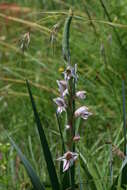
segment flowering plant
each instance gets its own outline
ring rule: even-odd
[[[63,55],[66,66],[62,76],[65,77],[61,80],[57,80],[58,87],[59,93],[59,97],[54,98],[53,100],[57,107],[56,114],[60,132],[62,144],[62,156],[54,160],[60,161],[60,175],[58,179],[56,168],[54,164],[53,158],[48,144],[43,127],[40,120],[39,116],[34,99],[32,94],[30,85],[28,81],[26,81],[28,91],[32,105],[33,110],[37,127],[39,134],[44,156],[46,163],[50,181],[51,185],[50,186],[52,190],[76,190],[77,187],[81,190],[87,189],[87,185],[83,187],[80,175],[80,170],[78,173],[79,179],[79,183],[75,182],[75,178],[76,174],[75,169],[75,162],[79,157],[82,168],[85,174],[86,179],[89,179],[91,182],[88,187],[88,189],[93,190],[107,190],[107,186],[102,180],[98,181],[96,180],[102,177],[99,171],[94,160],[93,165],[87,161],[86,157],[89,151],[84,148],[85,156],[76,148],[76,143],[80,141],[80,136],[77,131],[76,126],[76,122],[77,118],[81,118],[85,121],[92,115],[87,106],[83,105],[77,108],[76,101],[81,100],[86,98],[86,92],[83,90],[77,91],[78,74],[77,73],[77,64],[73,65],[71,62],[70,52],[69,45],[69,34],[70,26],[73,15],[72,11],[70,10],[64,26],[63,39],[62,43],[63,51]],[[43,184],[28,160],[15,143],[11,137],[9,137],[11,143],[16,150],[20,158],[23,163],[28,174],[31,180],[33,186],[35,190],[46,190],[46,186]],[[127,156],[123,154],[115,147],[115,152],[120,155],[121,155],[124,160],[120,173],[122,173],[122,180],[121,188],[126,184],[127,164]],[[63,138],[63,134],[61,128],[60,117],[63,113],[65,111],[67,117],[65,125],[66,133],[66,139]],[[111,180],[110,190],[117,190],[117,184],[119,189],[119,174],[113,184]],[[27,44],[29,44],[29,34],[24,36],[27,40]],[[111,178],[112,180],[112,171],[111,172]],[[110,169],[112,170],[112,164]],[[24,47],[21,48],[24,49]],[[1,154],[0,157],[1,160]]]

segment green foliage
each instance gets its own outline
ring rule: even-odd
[[[34,125],[32,108],[29,103],[25,80],[27,78],[30,82],[40,117],[42,120],[49,146],[54,158],[61,154],[61,141],[60,134],[58,130],[55,112],[51,99],[57,94],[55,80],[58,79],[59,73],[64,67],[63,59],[61,57],[61,43],[63,24],[57,32],[56,40],[54,46],[54,53],[52,56],[52,49],[49,40],[52,26],[57,23],[64,23],[68,13],[68,9],[72,7],[74,13],[71,27],[70,48],[72,55],[71,59],[73,63],[77,63],[79,68],[78,73],[80,79],[78,86],[80,90],[85,87],[88,97],[83,103],[87,105],[91,105],[93,116],[86,125],[81,121],[81,127],[78,132],[83,135],[79,146],[81,152],[87,161],[83,168],[80,168],[81,184],[92,187],[96,186],[94,175],[101,176],[98,188],[102,185],[102,180],[105,187],[110,187],[110,146],[105,143],[109,140],[123,151],[124,143],[123,132],[122,89],[121,82],[127,68],[126,60],[127,60],[126,50],[127,40],[126,22],[127,18],[126,9],[127,3],[125,0],[117,2],[114,0],[110,1],[108,0],[103,2],[110,18],[108,18],[104,8],[99,1],[85,0],[87,1],[75,0],[59,1],[55,0],[49,1],[38,1],[16,0],[15,3],[22,7],[21,11],[17,12],[2,10],[0,12],[0,24],[1,28],[0,33],[0,128],[1,134],[0,141],[3,145],[7,144],[3,129],[7,129],[9,134],[15,137],[15,140],[26,156],[36,169],[38,174],[48,189],[49,183],[47,169],[44,160],[44,156],[40,150],[38,133]],[[22,166],[16,166],[16,164],[17,156],[11,146],[4,155],[4,159],[0,161],[0,169],[5,162],[6,170],[1,170],[2,174],[2,183],[0,180],[0,189],[27,189],[24,184],[30,183],[26,173]],[[117,155],[113,154],[113,183],[112,188],[120,190],[121,182],[121,176],[119,170],[123,162]],[[19,42],[24,34],[29,31],[31,40],[26,52],[22,53],[20,49]],[[33,149],[33,157],[31,156],[30,145],[28,138],[28,133],[31,140],[31,145]],[[79,176],[76,170],[76,183],[79,183]],[[29,8],[28,12],[23,12],[23,8]],[[95,163],[99,173],[95,174]],[[7,0],[6,3],[8,2],[12,4],[12,0]],[[126,90],[126,75],[124,81]],[[86,184],[83,180],[89,178]],[[88,149],[90,153],[87,155]],[[16,167],[18,171],[16,175]],[[6,15],[10,16],[8,19]],[[85,173],[89,174],[87,177]]]
[[[58,190],[60,189],[58,180],[55,168],[52,157],[50,150],[48,146],[47,140],[42,126],[41,123],[36,107],[34,101],[31,91],[30,86],[27,80],[27,86],[30,97],[30,99],[31,101],[34,114],[37,125],[40,138],[42,147],[43,149],[44,154],[46,163],[47,163],[47,167],[50,179],[52,185],[52,189],[54,190],[58,189]]]
[[[44,186],[42,185],[39,179],[31,165],[21,151],[12,139],[13,138],[9,137],[10,141],[16,150],[20,158],[24,165],[31,180],[33,186],[35,190],[37,189],[40,190],[45,190]]]
[[[65,60],[65,62],[66,60],[68,64],[70,61],[70,51],[69,44],[69,40],[70,26],[73,15],[73,13],[71,9],[70,8],[69,15],[66,20],[64,26],[63,36],[62,40],[62,44],[63,56]]]

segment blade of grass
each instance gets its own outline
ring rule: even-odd
[[[126,157],[126,155],[126,119],[125,104],[125,87],[124,80],[122,80],[122,89],[123,103],[123,123],[124,137],[124,153]],[[121,181],[121,186],[124,190],[125,189],[127,188],[125,187],[127,184],[127,165],[126,158],[125,159],[123,163],[124,166],[122,170]]]
[[[109,21],[112,22],[112,20],[108,11],[103,1],[104,0],[100,0],[100,3]],[[120,38],[119,34],[115,28],[113,27],[114,32],[119,43],[119,45],[120,45],[123,50],[124,48],[122,44],[121,38]]]
[[[125,104],[125,87],[124,80],[122,80],[122,90],[123,104],[123,125],[124,139],[124,153],[126,156],[126,141],[127,143],[126,138],[126,117]]]
[[[83,190],[83,183],[81,177],[80,167],[79,165],[78,170],[79,182],[79,190]]]
[[[50,179],[52,185],[52,189],[54,190],[58,189],[57,190],[61,189],[59,188],[59,184],[55,168],[52,157],[48,144],[43,128],[40,120],[39,115],[37,111],[36,107],[31,91],[30,86],[27,80],[26,82],[30,98],[32,105],[33,110],[35,118],[35,119],[37,126],[40,138],[41,143],[43,150],[44,155],[47,166],[48,171]]]
[[[111,190],[117,190],[118,182],[119,177],[118,175],[114,182],[111,188]]]
[[[28,140],[29,148],[32,160],[35,167],[36,171],[38,171],[37,163],[35,159],[35,157],[33,151],[32,143],[31,136],[28,136]]]
[[[35,190],[45,190],[44,186],[41,184],[40,180],[36,174],[34,170],[29,162],[18,147],[15,143],[11,137],[9,137],[9,139],[11,143],[17,152],[26,170],[28,175],[29,175],[29,176],[31,180],[31,182]]]
[[[90,172],[85,159],[81,153],[80,154],[80,159],[81,165],[85,173],[86,179],[87,181],[91,181],[90,185],[91,189],[92,190],[97,190],[97,187],[96,187],[94,179],[92,175],[91,176],[91,172]]]

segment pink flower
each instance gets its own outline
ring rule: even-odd
[[[61,81],[57,80],[57,82],[61,96],[63,97],[64,96],[68,93],[67,84],[67,82],[63,80],[59,80]]]
[[[88,112],[88,107],[84,106],[83,106],[79,108],[75,111],[75,117],[81,117],[81,118],[86,120],[86,118],[87,120],[89,116],[93,114],[90,112]]]
[[[86,91],[79,91],[77,92],[76,93],[76,97],[80,99],[85,99],[86,97]]]
[[[58,98],[53,99],[53,101],[57,104],[58,108],[57,109],[57,113],[61,113],[60,114],[64,111],[66,111],[65,107],[66,109],[66,105],[65,102],[63,98],[58,97]]]
[[[69,152],[67,152],[61,157],[56,160],[61,161],[65,162],[63,164],[63,172],[64,172],[70,168],[74,163],[78,156],[78,154],[77,153],[68,151]]]

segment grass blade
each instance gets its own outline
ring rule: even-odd
[[[80,167],[79,165],[78,170],[79,182],[79,190],[83,190],[83,185],[80,172]]]
[[[30,98],[31,101],[34,114],[36,123],[37,125],[38,130],[41,142],[41,143],[43,150],[44,155],[47,166],[48,171],[52,187],[53,190],[58,190],[60,189],[58,180],[55,168],[52,157],[48,144],[43,128],[40,120],[39,115],[37,111],[36,107],[31,91],[30,86],[27,80],[26,82]]]
[[[80,159],[81,165],[85,173],[86,181],[91,182],[87,185],[89,185],[91,190],[97,190],[97,188],[95,182],[96,178],[94,181],[94,178],[89,170],[88,166],[87,165],[86,161],[81,153],[80,154]]]
[[[111,190],[117,190],[118,182],[119,176],[117,176],[114,182],[111,187]]]
[[[44,186],[42,185],[39,179],[34,170],[29,162],[18,147],[12,139],[10,136],[9,139],[11,143],[17,152],[25,168],[27,172],[29,177],[30,177],[31,181],[32,184],[35,190],[45,190]]]
[[[123,124],[124,138],[124,153],[126,157],[126,155],[126,119],[125,104],[125,87],[124,80],[122,80],[122,89],[123,103]],[[125,159],[123,163],[124,165],[122,168],[121,182],[121,186],[124,190],[125,189],[127,188],[125,187],[127,184],[127,167],[126,158]]]
[[[123,125],[124,139],[124,153],[126,156],[126,117],[125,104],[125,88],[124,79],[122,82],[122,90],[123,104]]]

